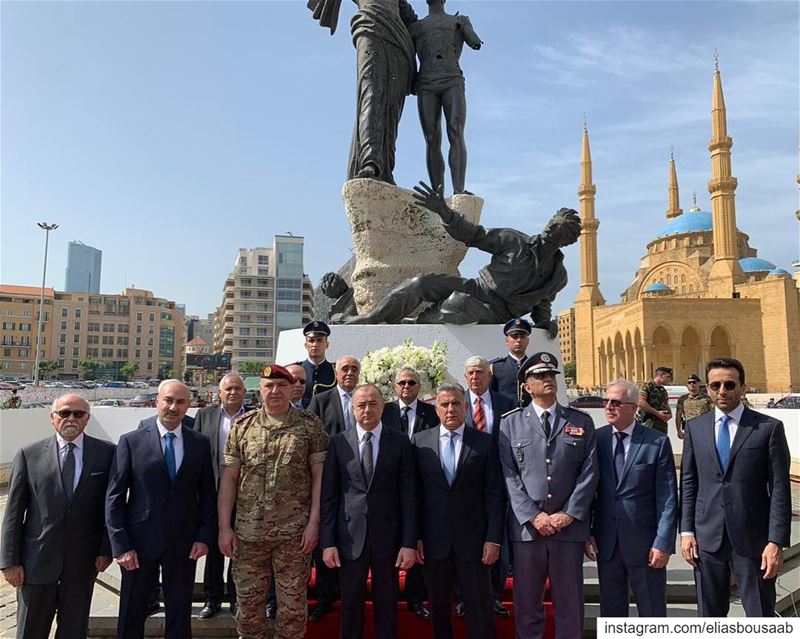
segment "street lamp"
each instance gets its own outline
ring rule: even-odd
[[[44,320],[44,304],[45,284],[47,261],[49,238],[49,232],[58,228],[58,224],[49,224],[45,222],[41,222],[36,224],[46,232],[43,273],[39,307],[39,319],[37,331],[35,360],[34,369],[34,387],[38,387],[40,374],[39,367],[41,356],[40,343]]]

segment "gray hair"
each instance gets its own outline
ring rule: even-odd
[[[369,383],[365,383],[357,386],[353,392],[353,398],[360,392],[362,392],[367,389],[372,389],[377,392],[377,394],[381,400],[381,401],[385,403],[383,395],[380,389],[374,384]]]
[[[489,362],[485,358],[478,356],[470,356],[465,362],[464,367],[465,373],[468,368],[476,366],[488,371],[492,371]]]
[[[395,381],[396,383],[401,373],[407,372],[411,374],[419,384],[420,380],[420,377],[417,371],[413,368],[409,366],[403,366],[396,372],[395,377]]]
[[[219,387],[221,391],[223,384],[226,380],[233,379],[238,380],[244,387],[244,381],[242,377],[237,373],[232,372],[225,374],[220,380]],[[159,384],[159,391],[161,387]]]
[[[90,405],[88,401],[83,397],[75,393],[67,393],[55,398],[52,404],[51,408],[51,412],[56,412],[57,406],[60,401],[70,397],[79,399],[86,407],[87,412],[90,412]]]
[[[618,379],[608,383],[607,390],[608,390],[614,387],[621,387],[624,391],[624,399],[626,401],[638,404],[639,396],[639,386],[631,381],[624,379]]]
[[[335,365],[335,369],[337,372],[340,368],[340,362],[346,359],[351,359],[355,361],[360,371],[361,368],[361,364],[359,360],[355,357],[351,355],[346,355],[339,357],[336,361]]]
[[[159,383],[158,388],[158,394],[161,395],[164,389],[170,384],[176,383],[183,387],[186,390],[187,394],[191,395],[188,387],[185,383],[178,379],[174,378],[166,379]]]
[[[464,400],[466,396],[465,388],[461,384],[457,383],[451,383],[447,382],[449,383],[444,383],[439,386],[436,391],[437,396],[441,393],[456,393],[461,395]]]

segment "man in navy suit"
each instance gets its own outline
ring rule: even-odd
[[[374,385],[362,385],[354,393],[355,428],[338,434],[330,439],[322,480],[320,545],[323,550],[323,559],[329,568],[338,568],[342,598],[341,639],[359,639],[364,637],[364,608],[368,572],[372,574],[372,598],[374,609],[375,635],[383,639],[394,639],[397,635],[397,568],[408,570],[415,562],[417,536],[414,465],[410,441],[404,433],[386,427],[380,422],[384,404],[380,391]]]
[[[609,384],[606,395],[605,414],[609,424],[597,430],[597,452],[599,483],[593,506],[592,537],[586,545],[586,556],[598,562],[601,617],[627,617],[629,610],[629,585],[633,592],[639,617],[666,617],[666,566],[670,555],[674,553],[678,514],[677,483],[671,444],[668,436],[634,421],[640,392],[638,386],[626,380],[616,380]]]
[[[681,551],[685,560],[694,567],[699,616],[726,617],[729,609],[731,572],[735,578],[746,616],[769,617],[774,615],[776,597],[775,582],[783,562],[783,548],[790,544],[791,500],[789,475],[790,455],[782,422],[747,408],[742,403],[745,387],[745,372],[741,362],[732,358],[717,358],[708,362],[706,368],[707,387],[716,409],[686,422],[681,470]]]
[[[191,636],[191,606],[196,560],[208,553],[208,546],[216,540],[216,495],[209,437],[180,425],[189,405],[189,389],[179,380],[168,380],[160,385],[156,406],[158,415],[145,421],[142,427],[120,438],[108,488],[106,507],[106,520],[113,556],[122,569],[122,580],[117,639],[139,639],[143,637],[149,597],[161,567],[166,611],[165,639],[183,639]]]

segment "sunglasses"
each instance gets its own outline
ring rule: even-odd
[[[531,378],[538,379],[542,379],[551,378],[555,379],[556,375],[556,372],[546,371],[548,372],[543,372],[529,373],[526,377],[526,379]]]
[[[687,386],[689,384],[697,384],[700,382],[696,380],[688,380],[687,382]]]
[[[735,381],[731,380],[727,380],[723,382],[716,381],[709,383],[708,386],[710,389],[716,392],[722,387],[727,391],[732,391],[736,389],[738,385]]]
[[[72,410],[64,409],[56,412],[52,413],[58,415],[62,419],[67,419],[73,416],[77,419],[81,419],[89,414],[87,411],[81,410]]]
[[[625,405],[639,405],[634,402],[624,402],[614,399],[607,399],[603,405],[608,408],[618,409]]]
[[[403,387],[407,386],[412,387],[418,384],[415,380],[401,380],[396,382],[397,385]]]

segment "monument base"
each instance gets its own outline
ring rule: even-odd
[[[414,345],[430,348],[436,340],[447,345],[447,372],[452,380],[464,384],[464,363],[469,357],[477,355],[490,360],[496,357],[508,355],[504,342],[502,325],[444,325],[404,324],[396,325],[378,324],[374,325],[331,325],[330,346],[327,353],[327,359],[332,362],[345,355],[351,355],[361,360],[369,352],[385,347],[396,347],[410,338]],[[307,359],[302,328],[281,331],[278,340],[276,363],[286,364]],[[527,352],[529,355],[542,350],[556,355],[561,365],[560,338],[550,339],[545,329],[534,329]],[[558,401],[566,406],[567,400],[563,375],[558,375]]]

